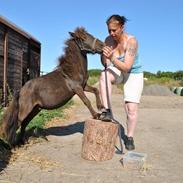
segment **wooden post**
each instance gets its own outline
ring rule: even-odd
[[[85,121],[84,132],[83,138],[82,149],[81,157],[88,160],[99,161],[103,161],[107,160],[112,159],[113,155],[114,155],[115,149],[116,140],[118,132],[118,124],[117,124],[110,122],[106,122],[99,120],[91,119],[89,119]]]
[[[23,82],[23,76],[24,78],[23,74],[24,76],[23,69],[23,49],[19,52],[21,52],[21,58],[20,63],[21,61],[21,66],[20,71],[21,69],[20,74],[20,78],[21,86],[22,88]]]
[[[8,57],[8,33],[6,30],[5,34],[4,45],[4,66],[3,81],[3,94],[4,106],[7,106],[7,71]]]

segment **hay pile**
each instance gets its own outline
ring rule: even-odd
[[[144,87],[142,95],[157,96],[173,96],[175,95],[168,87],[156,84],[154,84],[145,86]]]

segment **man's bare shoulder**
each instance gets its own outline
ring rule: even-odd
[[[135,44],[133,43],[137,43],[137,40],[135,36],[130,34],[128,34],[127,38],[127,42],[130,43]]]
[[[133,36],[131,36],[128,41],[127,43],[127,47],[131,46],[132,45],[136,46],[137,48],[138,44],[137,39]]]

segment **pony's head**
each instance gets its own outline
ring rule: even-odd
[[[97,53],[101,54],[102,52],[102,48],[104,47],[104,43],[87,32],[86,31],[83,27],[79,28],[76,28],[75,32],[69,32],[71,36],[75,41],[81,50],[82,51],[86,52],[87,53],[93,53],[93,54]]]

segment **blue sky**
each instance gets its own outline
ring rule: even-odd
[[[117,0],[93,0],[89,1],[83,0],[7,0],[1,0],[0,5],[0,15],[5,17],[30,34],[41,42],[41,71],[49,72],[53,70],[57,64],[57,58],[63,54],[64,45],[64,41],[69,38],[68,31],[74,31],[76,27],[83,26],[90,33],[103,41],[108,34],[106,24],[106,20],[110,15],[115,14],[123,15],[129,19],[126,25],[126,32],[135,35],[139,43],[139,53],[144,70],[147,71],[156,73],[158,71],[173,71],[183,70],[183,10],[183,0]],[[102,69],[99,55],[90,55],[88,58],[88,66],[90,70],[95,68]]]

